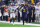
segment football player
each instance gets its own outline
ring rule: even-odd
[[[37,5],[35,7],[36,18],[36,22],[39,22],[39,12],[40,8],[39,7],[39,3],[37,3]]]
[[[15,16],[16,10],[16,6],[14,6],[14,3],[11,3],[11,5],[9,9],[10,13],[10,24],[12,21],[12,19],[14,24],[15,18],[16,14]]]
[[[7,5],[4,9],[4,17],[6,21],[8,21],[8,17],[9,15],[8,11],[8,7]]]

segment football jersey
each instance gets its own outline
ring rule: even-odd
[[[35,13],[37,14],[38,13],[39,15],[39,7],[35,6]]]
[[[4,8],[4,11],[7,12],[8,10],[8,8]]]
[[[35,6],[36,11],[39,11],[39,7]]]
[[[2,16],[1,11],[0,9],[0,18]]]
[[[9,16],[8,9],[9,8],[4,8],[4,12],[3,15],[5,16]]]
[[[15,12],[15,10],[18,8],[16,6],[13,6],[9,7],[9,9],[10,13]]]

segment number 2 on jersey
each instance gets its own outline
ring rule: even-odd
[[[24,8],[23,11],[24,12],[26,12]]]

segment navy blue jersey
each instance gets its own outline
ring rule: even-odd
[[[28,18],[27,17],[27,13],[26,9],[22,9],[22,17]]]
[[[31,6],[29,7],[28,8],[29,14],[33,13],[32,12]]]
[[[24,8],[27,9],[28,7],[28,5],[25,5]]]
[[[26,18],[27,18],[27,17],[28,5],[25,5],[23,10],[22,8],[22,16]]]
[[[32,11],[33,9],[33,15],[35,12],[35,7],[31,7]]]

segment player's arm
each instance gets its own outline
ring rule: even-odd
[[[13,12],[16,13],[16,10]]]
[[[32,11],[32,18],[33,16],[33,9]]]
[[[10,12],[10,8],[8,8],[8,14]]]

